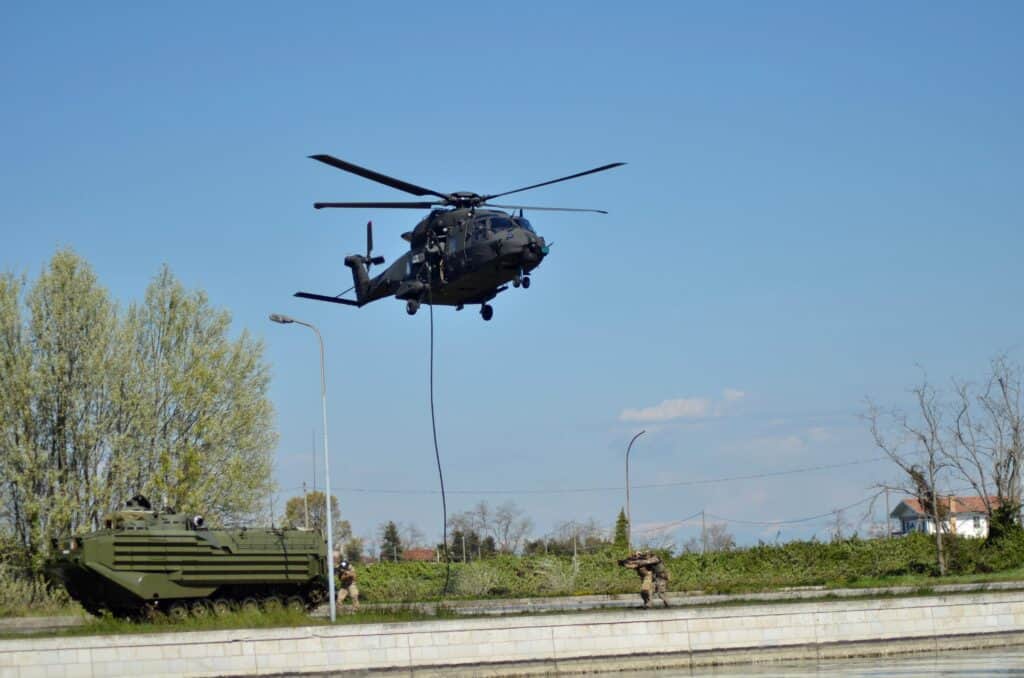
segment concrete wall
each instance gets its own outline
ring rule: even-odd
[[[436,621],[421,623],[351,625],[125,636],[0,640],[0,678],[52,677],[268,675],[286,673],[385,670],[421,675],[453,675],[461,672],[475,675],[692,665],[709,663],[859,655],[969,647],[1024,641],[1024,593],[1009,592],[892,599],[595,612],[583,614]]]

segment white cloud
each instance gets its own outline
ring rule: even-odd
[[[807,430],[805,435],[808,441],[814,443],[823,443],[832,441],[835,437],[831,431],[824,427],[814,427]]]
[[[663,422],[681,418],[690,419],[698,419],[723,416],[728,413],[732,406],[747,395],[744,391],[733,388],[725,388],[722,393],[722,400],[703,397],[682,398],[665,400],[656,405],[643,408],[626,408],[619,415],[620,421],[641,422]]]
[[[711,401],[706,398],[683,398],[677,399],[665,400],[658,404],[647,408],[635,409],[628,408],[622,411],[619,417],[621,421],[652,422],[666,421],[679,418],[700,418],[708,416],[712,413]]]
[[[741,390],[730,388],[725,388],[723,391],[723,396],[727,402],[734,402],[739,400],[745,397],[746,393]]]

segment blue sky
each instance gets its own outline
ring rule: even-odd
[[[883,3],[521,3],[167,4],[8,3],[0,30],[0,126],[3,130],[0,268],[36,275],[57,247],[70,246],[87,258],[117,300],[137,299],[163,262],[265,342],[280,435],[276,473],[284,498],[312,479],[313,437],[319,437],[319,378],[315,339],[307,330],[270,324],[267,313],[287,313],[319,325],[327,344],[332,481],[357,534],[369,535],[386,519],[416,526],[430,538],[439,538],[441,521],[428,408],[428,314],[407,317],[400,302],[386,300],[357,311],[291,298],[297,289],[334,294],[352,284],[342,257],[364,247],[364,223],[374,219],[377,252],[391,260],[403,251],[399,236],[422,215],[403,211],[313,211],[315,200],[401,200],[408,196],[305,159],[326,152],[441,191],[498,192],[620,160],[625,167],[522,195],[527,204],[603,208],[610,215],[533,213],[534,226],[555,246],[527,290],[511,290],[496,299],[494,321],[444,307],[435,312],[438,431],[451,511],[514,500],[545,534],[561,521],[595,519],[609,526],[625,499],[622,457],[631,435],[646,427],[632,452],[631,478],[636,485],[671,484],[632,492],[635,529],[678,521],[702,509],[725,518],[764,522],[816,515],[859,501],[894,473],[889,463],[873,462],[793,475],[698,485],[678,484],[877,458],[862,421],[863,397],[901,405],[923,365],[937,381],[979,375],[997,350],[1020,357],[1024,320],[1019,313],[1024,140],[1019,3]],[[825,535],[829,519],[783,526],[780,539]],[[779,527],[731,523],[741,542],[776,538]],[[682,541],[700,530],[691,520],[672,535]]]

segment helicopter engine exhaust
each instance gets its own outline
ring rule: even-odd
[[[360,255],[350,255],[344,258],[344,264],[352,269],[353,281],[358,302],[362,304],[368,292],[370,283],[364,257]]]

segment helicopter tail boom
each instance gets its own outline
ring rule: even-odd
[[[297,297],[328,302],[359,307],[363,305],[362,303],[352,300],[339,297],[329,296],[316,294],[305,292],[298,292],[293,295]]]

